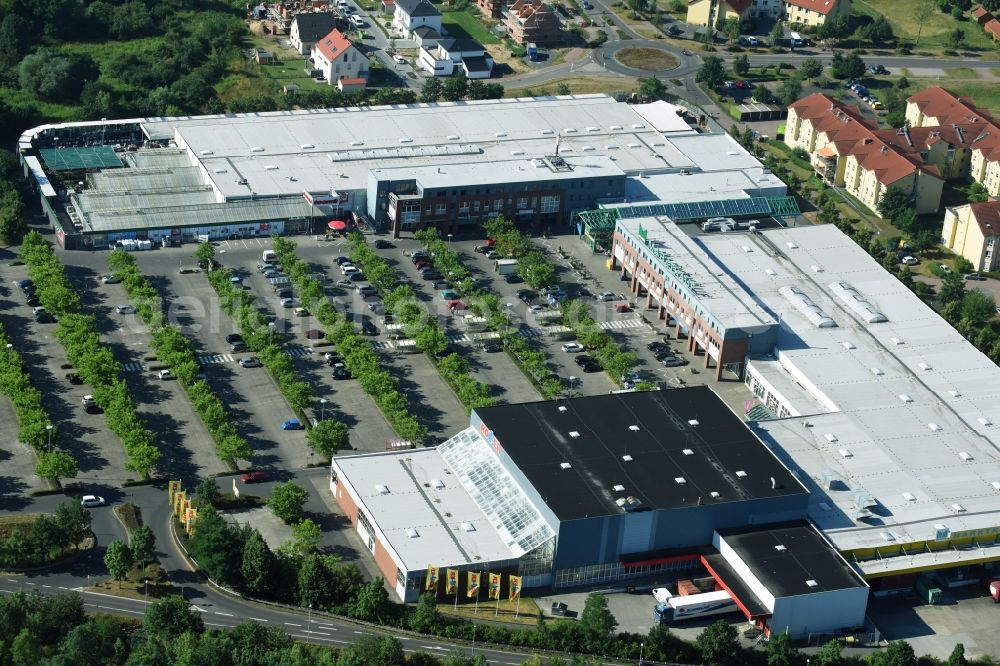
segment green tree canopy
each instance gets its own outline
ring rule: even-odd
[[[287,524],[294,524],[301,520],[304,505],[309,492],[303,487],[293,482],[286,482],[274,486],[268,504],[275,516],[282,520]]]

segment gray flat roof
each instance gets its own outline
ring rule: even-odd
[[[776,358],[791,379],[780,391],[801,392],[792,401],[823,406],[819,413],[755,424],[761,433],[780,447],[787,462],[800,470],[813,492],[809,515],[841,550],[894,547],[935,538],[940,525],[954,536],[995,529],[1000,523],[1000,369],[848,237],[831,225],[769,230],[756,234],[705,235],[698,241],[767,308],[781,319]],[[877,559],[860,564],[866,571],[902,566],[981,556],[979,547],[970,552],[912,554],[887,565]],[[780,291],[784,287],[795,287],[836,324],[820,328]],[[871,516],[856,521],[856,492],[867,493],[876,501]],[[829,489],[821,482],[826,470],[842,482]]]
[[[374,174],[380,180],[396,180],[415,179],[424,189],[458,187],[487,182],[500,184],[542,180],[564,180],[568,179],[621,177],[625,175],[610,157],[595,155],[591,157],[568,157],[563,160],[573,169],[564,171],[553,171],[531,160],[513,160],[497,162],[475,162],[455,163],[442,166],[404,167],[389,169],[375,169]]]

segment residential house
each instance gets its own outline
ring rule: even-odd
[[[734,18],[742,22],[750,19],[752,0],[688,0],[688,6],[686,20],[689,24],[713,28],[729,18]]]
[[[425,48],[432,49],[443,36],[438,30],[428,26],[421,26],[412,31],[411,36],[418,48]]]
[[[362,79],[367,80],[369,69],[369,63],[367,57],[357,48],[338,30],[334,29],[325,37],[317,42],[312,49],[311,57],[315,68],[321,70],[324,78],[331,84],[336,84],[343,79]]]
[[[493,60],[482,45],[471,39],[440,38],[432,45],[422,46],[418,58],[418,62],[423,69],[435,76],[450,76],[455,70],[463,70],[468,78],[473,79],[489,78],[492,72]]]
[[[992,200],[981,203],[974,203],[946,209],[941,241],[947,248],[969,260],[977,271],[997,271],[1000,255],[998,248],[1000,237],[1000,201]]]
[[[851,0],[783,0],[782,14],[774,18],[780,18],[793,24],[809,26],[819,26],[839,16],[847,19],[851,11]]]
[[[1000,41],[1000,21],[989,11],[982,7],[978,7],[972,11],[972,16],[981,27],[991,36],[994,41]]]
[[[501,19],[507,6],[506,0],[476,0],[476,3],[484,16],[494,19]]]
[[[340,17],[332,12],[310,12],[297,14],[292,20],[289,36],[289,45],[303,55],[309,54],[316,42],[327,35],[335,28],[339,27]]]
[[[877,214],[877,205],[889,188],[903,190],[913,197],[916,214],[934,213],[939,208],[943,185],[939,167],[928,161],[930,155],[924,155],[922,150],[908,145],[912,138],[896,134],[895,130],[882,131],[873,123],[869,123],[855,108],[842,105],[821,93],[815,93],[789,105],[784,142],[792,148],[801,148],[810,154],[812,164],[818,175],[828,183],[843,188]],[[940,160],[947,157],[935,156]]]
[[[541,0],[517,0],[509,8],[505,16],[505,25],[508,37],[518,44],[523,45],[534,43],[538,45],[546,45],[560,42],[562,38],[561,23],[558,16],[551,6]]]
[[[441,13],[427,0],[396,0],[392,26],[403,38],[410,38],[415,30],[423,25],[434,29],[439,33],[443,34],[442,19]]]
[[[990,35],[994,42],[1000,42],[1000,20],[992,17],[988,22],[984,24],[984,30]]]
[[[259,64],[271,64],[274,62],[274,58],[273,54],[269,51],[265,49],[261,48],[256,48],[254,57],[255,61]]]
[[[396,5],[394,0],[381,0],[381,9],[383,14],[394,14]]]
[[[972,100],[963,98],[941,87],[935,86],[920,91],[907,99],[906,118],[911,127],[930,127],[944,134],[949,131],[959,133],[962,142],[954,145],[956,151],[961,151],[961,160],[957,159],[951,177],[967,177],[982,185],[991,196],[1000,196],[1000,123],[985,111],[975,106]]]
[[[983,26],[991,20],[995,18],[989,11],[982,7],[977,7],[972,12],[972,16],[979,25]]]

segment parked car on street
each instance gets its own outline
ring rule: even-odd
[[[121,278],[117,276],[112,274],[102,276],[102,284],[116,284],[121,282]]]
[[[261,367],[262,365],[261,361],[256,357],[247,357],[239,360],[239,365],[244,368],[254,368]]]
[[[85,508],[99,507],[106,505],[106,501],[103,497],[94,495],[84,495],[81,499],[81,506]]]
[[[301,422],[297,419],[290,419],[285,421],[281,425],[281,430],[300,430],[305,429]]]
[[[561,348],[563,352],[576,353],[584,351],[584,346],[576,342],[569,342],[563,344]]]
[[[123,315],[128,314],[132,314],[136,313],[135,307],[129,304],[120,304],[116,306],[116,312]]]
[[[268,477],[267,473],[262,470],[252,470],[242,475],[240,480],[244,483],[254,483],[266,481]]]

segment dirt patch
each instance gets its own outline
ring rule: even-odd
[[[646,47],[642,48],[627,48],[617,52],[614,58],[623,65],[630,68],[647,71],[662,71],[675,68],[678,64],[677,58],[668,52],[659,49]]]
[[[509,49],[505,44],[489,44],[484,46],[493,58],[496,64],[501,65],[507,65],[513,74],[528,72],[532,69],[526,65],[521,58],[512,57]]]

